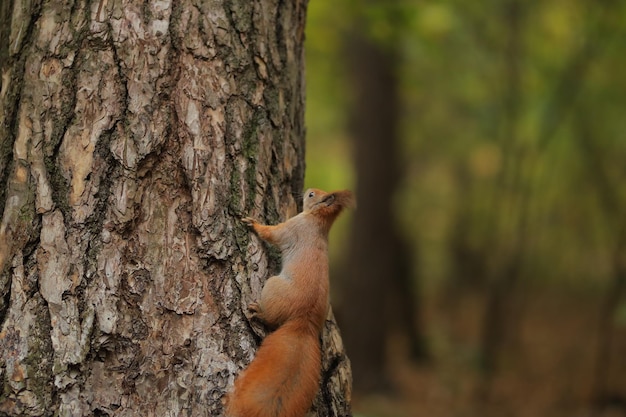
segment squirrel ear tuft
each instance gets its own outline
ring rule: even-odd
[[[353,193],[349,190],[340,190],[342,191],[337,191],[333,193],[335,197],[338,204],[345,208],[352,208],[350,209],[356,208],[356,202]]]

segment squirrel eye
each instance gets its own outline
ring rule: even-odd
[[[315,194],[313,193],[315,192],[310,192],[308,196],[309,198],[313,198]]]

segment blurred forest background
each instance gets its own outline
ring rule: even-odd
[[[331,237],[333,294],[332,301],[354,367],[354,410],[356,416],[626,416],[626,1],[601,0],[487,0],[483,1],[353,0],[348,1],[310,0],[307,20],[307,185],[330,189],[349,187],[357,191],[359,208],[337,225]]]

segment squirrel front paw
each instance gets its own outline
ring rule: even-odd
[[[257,222],[256,220],[250,217],[245,217],[241,219],[242,223],[249,227],[253,227]]]

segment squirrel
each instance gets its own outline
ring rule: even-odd
[[[282,268],[279,275],[270,277],[263,287],[259,301],[251,303],[248,308],[254,318],[258,319],[271,329],[276,329],[265,338],[250,365],[236,378],[233,391],[226,398],[226,415],[230,417],[303,417],[310,408],[319,388],[321,373],[321,353],[320,338],[329,306],[329,272],[327,247],[329,231],[334,221],[344,208],[355,207],[352,193],[347,190],[328,193],[317,189],[307,189],[303,199],[303,211],[285,222],[274,226],[261,224],[248,216],[242,219],[261,239],[280,248],[282,257]]]

